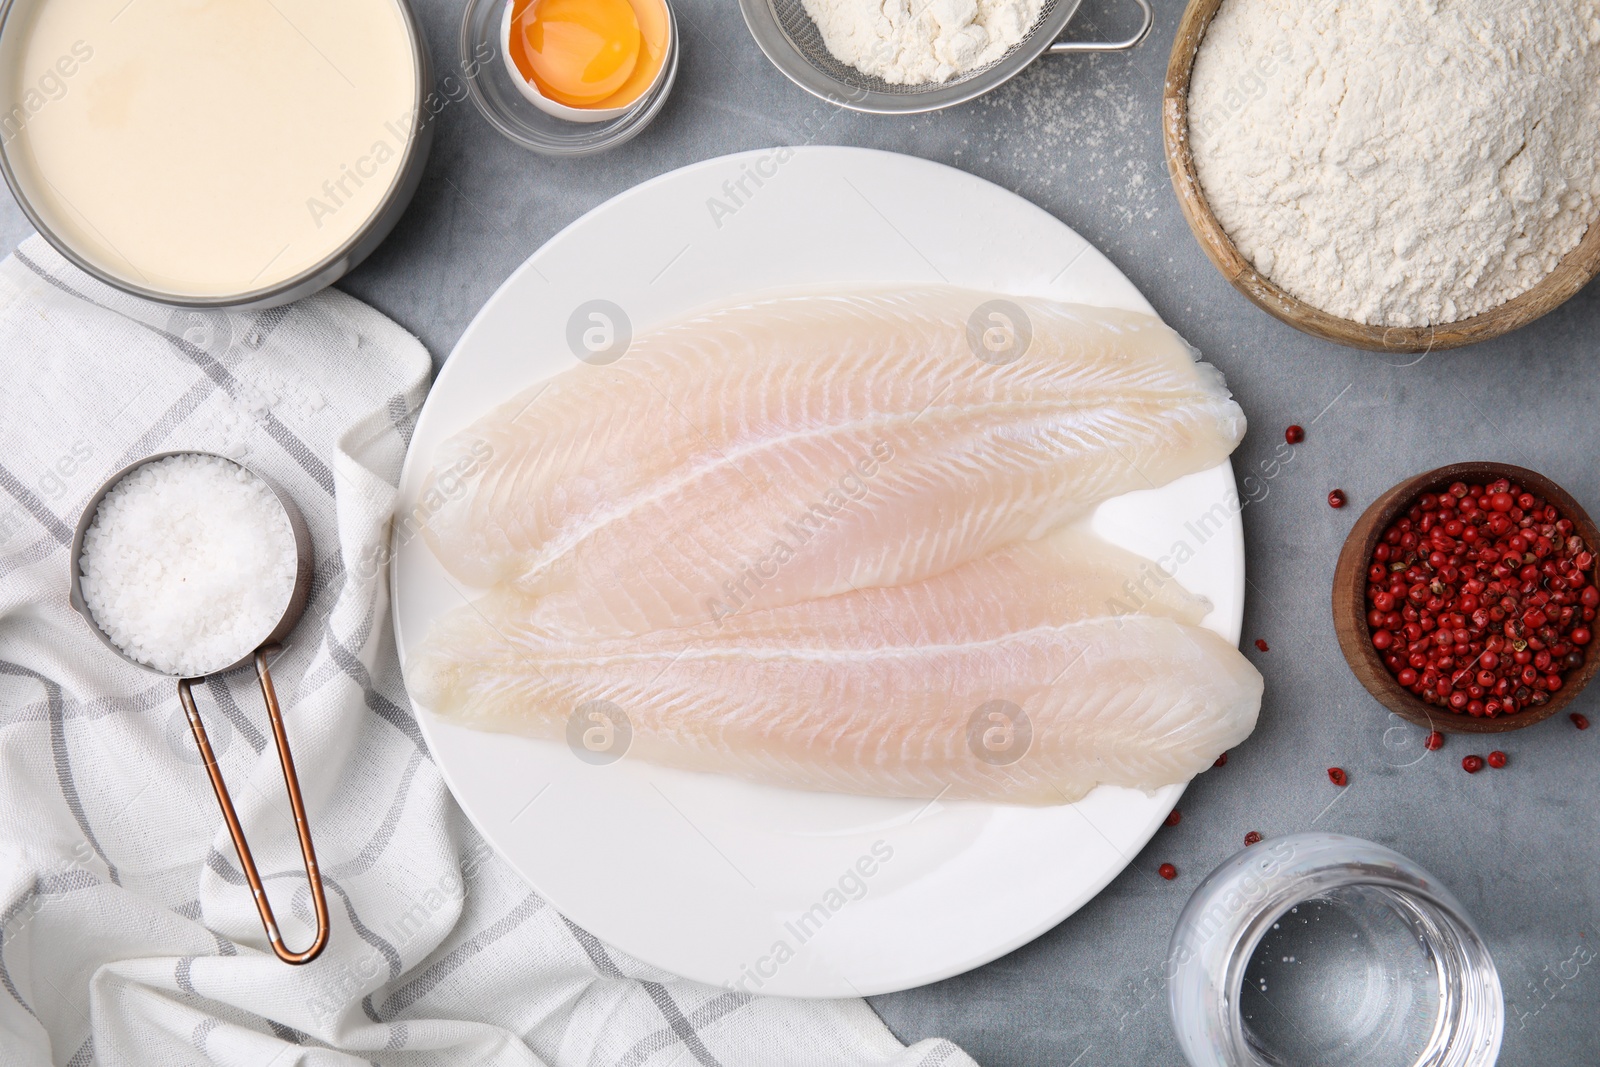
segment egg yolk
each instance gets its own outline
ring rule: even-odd
[[[629,0],[534,0],[514,12],[512,23],[513,43],[520,37],[527,65],[517,64],[545,97],[576,108],[594,104],[616,93],[628,80],[637,65],[641,50],[641,31],[636,13]]]

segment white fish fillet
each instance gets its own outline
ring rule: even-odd
[[[454,611],[456,624],[467,628],[466,641],[494,640],[498,635],[478,631],[494,618],[524,634],[560,643],[586,641],[614,649],[679,648],[694,642],[758,642],[770,645],[873,648],[905,643],[948,644],[990,639],[1028,628],[1138,610],[1196,625],[1212,610],[1208,600],[1194,595],[1148,560],[1106,542],[1079,524],[1034,541],[1014,542],[980,558],[913,584],[873,587],[768,609],[743,610],[695,626],[618,638],[609,631],[611,616],[591,599],[568,592],[532,597],[512,591]],[[451,625],[442,623],[435,634],[450,633]]]
[[[1137,614],[1106,617],[1111,598],[1125,599],[1124,582],[1146,577],[1150,563],[1070,529],[1043,541],[1018,544],[929,579],[726,617],[720,623],[624,638],[595,638],[564,598],[502,593],[446,614],[406,662],[407,687],[431,710],[472,726],[560,740],[575,709],[600,700],[623,710],[633,732],[628,757],[807,789],[902,797],[945,797],[1042,804],[1072,802],[1102,782],[1150,789],[1194,776],[1253,730],[1262,688],[1261,678],[1235,647],[1195,624],[1209,607],[1168,578]],[[1025,727],[1003,721],[1014,708],[1026,715]]]
[[[889,295],[786,298],[722,310],[637,338],[626,356],[608,367],[580,365],[508,403],[442,446],[424,500],[423,530],[438,559],[462,582],[485,588],[508,582],[531,594],[570,591],[586,599],[593,627],[616,635],[695,625],[727,613],[920,580],[1020,539],[1036,538],[1122,492],[1161,485],[1223,461],[1244,434],[1245,420],[1220,377],[1154,316],[1017,297],[1033,336],[1022,358],[1001,367],[977,359],[967,337],[969,316],[989,295],[938,287]]]

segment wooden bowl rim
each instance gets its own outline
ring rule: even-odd
[[[1542,317],[1578,293],[1600,272],[1600,218],[1592,220],[1579,244],[1562,258],[1555,268],[1529,290],[1494,308],[1456,322],[1420,327],[1373,326],[1330,314],[1286,292],[1255,268],[1242,254],[1216,218],[1199,181],[1188,136],[1188,97],[1194,62],[1208,26],[1224,0],[1189,0],[1181,18],[1169,61],[1163,93],[1163,137],[1170,178],[1187,222],[1211,262],[1238,291],[1276,318],[1312,336],[1350,347],[1399,353],[1423,353],[1454,348],[1499,337]]]
[[[1585,665],[1568,676],[1546,706],[1492,719],[1475,718],[1429,705],[1401,686],[1372,647],[1366,615],[1366,570],[1378,538],[1411,502],[1427,492],[1436,492],[1457,481],[1482,484],[1504,477],[1555,505],[1575,526],[1591,552],[1600,544],[1600,531],[1581,505],[1557,483],[1529,469],[1492,461],[1470,461],[1447,465],[1406,478],[1376,499],[1357,520],[1343,546],[1336,567],[1332,589],[1333,620],[1342,653],[1358,680],[1384,707],[1417,726],[1448,733],[1491,734],[1525,728],[1558,714],[1586,687],[1600,669],[1600,647],[1586,650]]]

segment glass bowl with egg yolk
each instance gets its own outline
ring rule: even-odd
[[[669,48],[670,25],[664,0],[511,0],[506,6],[502,41],[507,70],[522,95],[541,110],[561,120],[588,123],[601,122],[624,115],[644,98],[662,77]]]
[[[633,103],[611,118],[596,118],[596,108],[572,108],[567,112],[593,121],[576,121],[550,113],[568,106],[547,100],[541,106],[532,100],[537,91],[514,64],[509,50],[510,18],[529,6],[521,0],[465,0],[458,41],[460,66],[473,104],[488,123],[511,142],[541,155],[571,157],[598,153],[622,144],[644,130],[665,107],[675,81],[680,55],[680,33],[672,0],[654,0],[656,13],[665,19],[664,32],[652,37],[648,16],[638,7],[634,12],[646,48],[651,40],[665,39],[659,72]],[[640,77],[638,58],[629,79]]]

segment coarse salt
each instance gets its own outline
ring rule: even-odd
[[[181,454],[146,463],[122,478],[102,499],[85,534],[80,562],[82,596],[100,628],[129,657],[164,673],[198,678],[226,667],[250,654],[264,642],[289,606],[298,572],[295,537],[282,504],[264,481],[237,464],[212,456]]]

